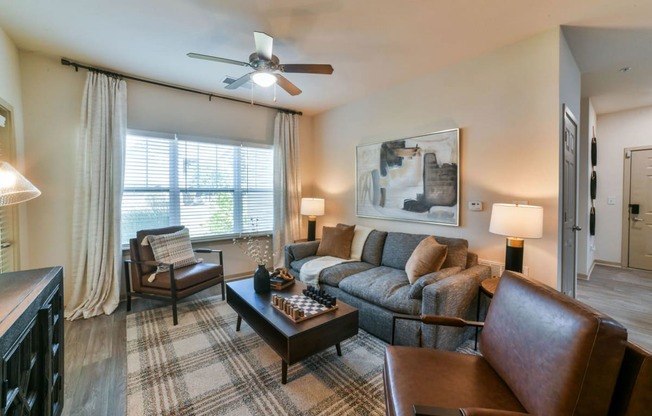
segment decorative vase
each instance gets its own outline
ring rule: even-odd
[[[259,265],[255,272],[253,277],[254,285],[254,291],[257,293],[266,293],[270,291],[270,276],[269,272],[264,265]]]

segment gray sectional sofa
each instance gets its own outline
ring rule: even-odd
[[[468,240],[455,238],[435,237],[437,242],[448,246],[448,252],[440,273],[436,272],[422,277],[411,286],[404,268],[415,247],[428,235],[412,234],[373,230],[366,240],[360,261],[346,262],[322,270],[319,279],[320,286],[328,293],[359,309],[359,327],[385,341],[390,342],[393,313],[417,315],[424,314],[435,314],[459,317],[475,320],[478,288],[481,281],[491,276],[490,267],[477,264],[477,255],[468,252]],[[396,330],[396,344],[421,346],[454,351],[472,333],[466,329],[425,325],[415,321],[398,320]],[[301,266],[315,258],[320,241],[290,244],[285,247],[285,264],[290,272],[299,279]]]

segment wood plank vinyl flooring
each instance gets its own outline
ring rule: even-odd
[[[86,320],[65,321],[65,370],[64,405],[63,416],[123,416],[126,412],[126,305],[123,301],[119,307],[111,316],[102,316]],[[643,347],[652,351],[652,272],[619,269],[603,266],[596,266],[589,281],[578,280],[578,299],[611,316],[628,328],[629,338]],[[165,303],[135,298],[132,303],[132,312],[163,306]],[[221,294],[220,287],[216,286],[189,298],[193,299]]]
[[[577,296],[579,300],[612,317],[628,329],[628,339],[652,352],[652,272],[632,269],[624,269],[600,265],[596,265],[589,280],[578,280]]]
[[[65,340],[65,375],[63,416],[124,416],[126,411],[127,356],[126,347],[126,303],[122,301],[117,310],[110,316],[100,316],[90,319],[64,322]],[[167,303],[150,300],[133,298],[132,303],[132,312],[161,307],[166,307]],[[184,299],[186,301],[221,294],[221,286],[217,285]]]

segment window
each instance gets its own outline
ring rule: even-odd
[[[127,245],[129,238],[133,238],[138,230],[176,225],[185,225],[193,238],[227,238],[242,234],[270,232],[273,226],[273,154],[271,146],[248,145],[156,133],[128,132],[126,143],[124,187],[122,203],[122,242]]]

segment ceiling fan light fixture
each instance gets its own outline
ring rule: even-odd
[[[269,72],[263,71],[256,71],[251,76],[253,82],[262,87],[269,87],[277,82],[277,77],[273,74]]]

